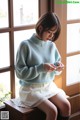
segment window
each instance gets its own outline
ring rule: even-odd
[[[1,48],[0,53],[0,57],[1,55],[0,62],[0,68],[8,66],[10,66],[10,62],[9,55],[10,57],[9,48],[9,33],[7,32],[5,33],[0,33],[0,50]],[[7,57],[6,55],[7,52]],[[6,60],[5,58],[6,56]]]
[[[13,6],[14,20],[14,26],[18,26],[27,25],[35,24],[38,19],[38,0],[33,1],[31,0],[28,1],[24,0],[25,1],[21,0],[17,0],[17,3],[16,0],[13,1]]]
[[[80,77],[80,12],[79,14],[80,8],[80,4],[76,3],[78,4],[68,4],[70,3],[64,4],[60,4],[56,3],[56,0],[55,3],[55,11],[58,15],[60,19],[61,23],[61,28],[62,28],[60,37],[60,41],[56,42],[58,43],[58,47],[60,51],[62,58],[62,62],[64,63],[65,67],[65,69],[64,69],[62,74],[61,77],[62,78],[60,82],[61,86],[66,92],[69,95],[77,94],[79,93]],[[62,85],[61,83],[62,81]]]
[[[66,65],[67,63],[66,72],[66,85],[69,86],[80,82],[80,63],[79,65],[80,59],[80,55],[78,54],[79,55],[75,55],[68,57],[67,56],[67,60]]]
[[[79,47],[80,43],[80,15],[78,11],[80,10],[80,4],[67,4],[67,64],[66,62],[67,66],[67,70],[66,72],[67,76],[66,81],[67,85],[79,83],[77,82],[80,82],[80,61],[79,63],[80,59],[80,45]],[[72,55],[69,55],[70,54]]]
[[[8,27],[9,26],[8,19],[8,0],[3,0],[5,1],[1,0],[0,1],[0,24],[1,22],[0,28]],[[5,2],[5,6],[4,8],[4,4]]]

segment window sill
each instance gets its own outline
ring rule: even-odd
[[[1,104],[0,106],[0,110],[4,108],[5,108],[5,104]]]

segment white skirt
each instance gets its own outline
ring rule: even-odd
[[[50,97],[57,95],[55,94],[61,93],[66,96],[65,92],[61,89],[57,87],[55,83],[53,82],[49,83],[44,83],[34,84],[27,86],[21,86],[19,92],[19,98],[18,99],[14,99],[13,102],[18,106],[25,107],[29,108],[36,107],[42,102],[47,99],[52,98]]]

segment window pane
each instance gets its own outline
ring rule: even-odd
[[[6,27],[10,26],[8,24],[8,0],[0,0],[0,28]]]
[[[3,72],[5,73],[0,73],[0,99],[4,97],[6,93],[7,94],[9,91],[10,93],[10,72]],[[11,97],[9,96],[5,97],[8,99],[8,97]]]
[[[68,24],[67,27],[67,53],[78,51],[80,50],[80,23],[75,23],[77,24]]]
[[[4,33],[0,34],[0,68],[8,66],[10,66],[9,53],[9,34],[7,33]]]
[[[67,4],[67,20],[76,19],[80,19],[80,11],[79,13],[80,9],[80,4],[76,3],[74,4]],[[76,0],[79,2],[80,2],[80,0]]]
[[[67,67],[66,65],[67,73],[66,75],[67,79],[66,84],[69,85],[74,84],[78,82],[80,82],[80,54],[78,55],[76,55],[71,57],[67,57]]]
[[[25,25],[35,24],[38,19],[38,0],[17,0],[17,3],[16,0],[12,1],[15,3],[13,3],[14,5],[14,26]]]

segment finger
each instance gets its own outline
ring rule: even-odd
[[[51,67],[55,69],[56,69],[56,66],[54,64],[50,64]]]
[[[53,67],[50,67],[49,71],[51,72],[57,69]]]

